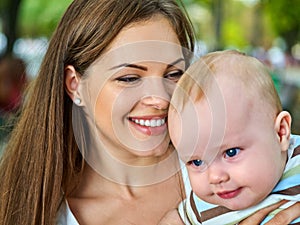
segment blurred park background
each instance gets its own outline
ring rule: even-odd
[[[197,33],[197,45],[196,54],[200,56],[214,50],[231,49],[238,49],[258,58],[269,67],[285,110],[289,110],[293,117],[293,124],[292,129],[293,133],[300,134],[300,0],[187,0],[183,1]],[[48,45],[48,41],[58,22],[71,0],[0,0],[0,57],[11,55],[22,59],[26,64],[26,72],[29,82],[35,78],[40,64]]]

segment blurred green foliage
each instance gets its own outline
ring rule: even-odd
[[[241,48],[247,45],[270,45],[272,41],[276,36],[280,36],[286,40],[288,50],[293,45],[300,41],[300,0],[288,0],[290,1],[277,0],[183,0],[186,7],[195,26],[198,38],[204,41],[214,48],[222,48],[233,45]],[[19,8],[18,15],[14,15],[19,19],[16,25],[18,36],[25,37],[29,37],[50,36],[62,15],[72,0],[53,0],[49,1],[43,0],[19,0],[21,2]],[[9,14],[8,10],[10,3],[17,0],[0,0],[0,26],[6,22],[3,18],[3,14]]]
[[[53,0],[49,1],[37,0],[22,0],[21,7],[20,5],[19,25],[21,29],[20,35],[25,36],[35,37],[42,36],[50,36],[54,30],[63,13],[72,1],[70,0]]]
[[[278,0],[195,0],[184,0],[184,1],[194,25],[199,39],[203,40],[214,49],[217,48],[225,48],[230,46],[234,46],[240,48],[244,48],[248,45],[255,46],[261,46],[268,48],[272,45],[272,41],[277,37],[283,38],[286,42],[288,52],[293,45],[300,42],[300,0],[290,0],[288,1]]]
[[[287,50],[291,50],[289,49],[298,42],[300,42],[300,0],[291,0],[287,1],[273,0],[262,0],[262,4],[265,10],[264,10],[267,16],[274,31],[276,35],[280,36],[286,41],[287,45]]]

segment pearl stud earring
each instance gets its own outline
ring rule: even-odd
[[[74,102],[76,105],[80,105],[81,101],[81,99],[80,98],[76,98],[75,97]]]

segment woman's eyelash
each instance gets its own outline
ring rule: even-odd
[[[182,75],[183,74],[183,70],[175,70],[177,71],[173,71],[166,74],[165,77],[177,77]]]
[[[139,78],[140,77],[132,76],[126,76],[122,77],[119,77],[115,79],[118,81],[128,83],[134,82],[138,80]]]
[[[136,82],[142,78],[136,75],[126,75],[128,76],[124,75],[126,76],[117,77],[116,80],[120,82],[127,83],[132,83]],[[176,70],[172,71],[168,73],[164,76],[166,79],[173,80],[177,81],[182,76],[183,72],[182,70]]]

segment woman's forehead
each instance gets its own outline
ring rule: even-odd
[[[170,23],[164,16],[158,14],[158,15],[149,19],[145,21],[141,21],[132,23],[124,27],[111,43],[108,47],[108,49],[112,49],[123,45],[142,41],[151,40],[171,42],[178,44],[180,44],[178,37]]]
[[[184,62],[184,57],[182,53],[182,46],[169,42],[157,41],[147,40],[149,41],[138,42],[127,44],[114,49],[104,54],[98,59],[88,68],[87,72],[90,73],[94,70],[99,71],[109,71],[115,68],[121,67],[123,65],[135,64],[139,64],[153,62],[161,63],[165,64],[180,63]]]

